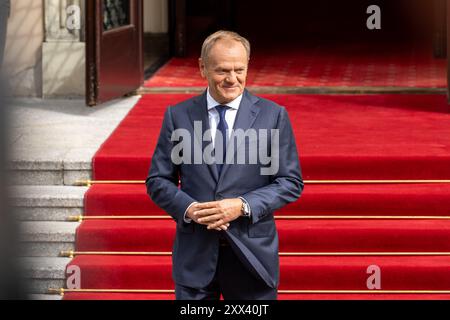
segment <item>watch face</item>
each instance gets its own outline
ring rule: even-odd
[[[243,205],[244,214],[247,215],[249,215],[249,209],[247,204],[245,202]]]

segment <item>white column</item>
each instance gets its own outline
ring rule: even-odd
[[[84,0],[44,0],[45,32],[45,40],[43,45],[42,58],[43,97],[50,97],[59,96],[62,97],[80,97],[85,95],[85,52],[84,33],[85,26],[84,21]],[[77,21],[81,22],[77,26]]]

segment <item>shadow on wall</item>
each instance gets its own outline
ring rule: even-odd
[[[6,46],[4,56],[4,72],[8,79],[10,90],[14,95],[27,96],[40,96],[42,91],[41,70],[42,43],[44,38],[43,25],[43,1],[13,0],[11,3],[10,15],[8,21],[6,40]]]
[[[74,97],[79,98],[85,95],[85,88],[84,84],[85,78],[85,43],[79,42],[61,42],[50,42],[44,43],[43,48],[42,70],[43,80],[43,97]]]
[[[69,2],[45,0],[45,22],[44,20],[45,40],[42,49],[42,91],[43,97],[63,97],[65,98],[72,97],[80,98],[85,96],[85,48],[83,27],[84,25],[84,2],[80,0],[73,0]],[[74,17],[79,12],[80,26],[74,26]],[[74,10],[73,7],[78,7],[78,10]],[[67,7],[61,7],[66,5],[67,2]]]

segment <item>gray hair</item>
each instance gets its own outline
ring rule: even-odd
[[[236,32],[220,30],[212,34],[206,38],[202,46],[201,57],[202,61],[206,62],[207,57],[208,57],[211,50],[214,45],[218,40],[227,39],[234,40],[241,43],[244,47],[247,53],[248,58],[250,59],[250,55],[251,49],[250,42],[245,38],[241,36]]]

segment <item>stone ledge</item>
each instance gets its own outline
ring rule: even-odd
[[[71,207],[67,208],[61,207],[22,207],[18,208],[14,208],[13,214],[17,216],[19,221],[55,221],[68,222],[69,217],[83,215],[84,211],[83,207]]]
[[[60,295],[41,294],[32,294],[28,296],[29,301],[30,300],[37,300],[41,301],[48,300],[53,300],[57,301],[58,300],[62,300],[63,297]]]
[[[12,170],[19,171],[17,170],[34,171],[42,170],[49,171],[58,171],[64,169],[62,160],[43,160],[37,159],[33,160],[21,159],[15,159],[9,162],[8,169],[12,171]]]
[[[24,269],[24,275],[23,275],[25,279],[34,279],[65,280],[65,270],[67,266],[71,260],[70,258],[56,257],[27,257],[19,259]]]
[[[64,251],[64,252],[71,251],[75,251],[75,242],[40,242],[42,243],[36,242],[21,242],[19,248],[19,257],[60,257],[60,253]]]
[[[75,242],[75,236],[76,230],[80,223],[72,222],[21,222],[20,239],[21,242],[31,242],[48,243],[52,242],[65,243],[71,243]]]
[[[62,208],[83,208],[84,204],[84,196],[89,187],[58,186],[15,186],[10,188],[11,201],[13,206],[20,207],[48,207],[53,208],[57,207]]]
[[[28,294],[48,294],[50,288],[62,288],[66,286],[66,281],[63,279],[28,279],[27,290]]]

